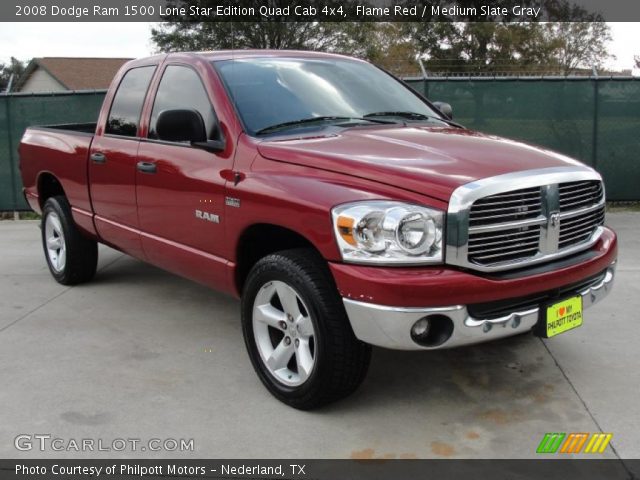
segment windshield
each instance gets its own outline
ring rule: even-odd
[[[249,58],[214,62],[249,134],[255,134],[274,126],[306,120],[297,127],[317,128],[327,125],[323,122],[309,122],[308,120],[317,117],[334,117],[334,123],[342,123],[349,119],[366,123],[382,116],[370,116],[371,120],[364,119],[369,114],[415,113],[415,121],[430,121],[445,124],[436,118],[441,117],[408,88],[384,72],[370,64],[347,59],[329,58],[312,59],[272,58]],[[412,121],[405,115],[393,119],[397,121]]]

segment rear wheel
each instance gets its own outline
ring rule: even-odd
[[[53,277],[60,283],[64,285],[74,285],[88,281],[95,275],[98,257],[97,242],[83,236],[73,221],[69,204],[65,197],[61,196],[48,198],[44,205],[41,224],[43,248],[49,269]]]
[[[370,346],[360,341],[354,336],[343,306],[325,262],[312,249],[296,249],[269,255],[260,260],[249,273],[242,300],[242,317],[244,338],[253,366],[261,380],[271,393],[286,404],[301,409],[312,409],[347,396],[357,388],[366,375],[371,353]]]

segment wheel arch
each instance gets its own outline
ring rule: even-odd
[[[45,170],[38,175],[37,183],[38,201],[41,209],[44,205],[46,200],[54,196],[63,196],[67,198],[66,193],[62,184],[55,175]]]
[[[259,223],[247,227],[240,235],[236,248],[236,263],[234,283],[238,293],[242,293],[246,279],[251,269],[259,260],[267,255],[280,251],[296,248],[308,248],[312,249],[322,256],[318,248],[305,236],[291,229],[279,225],[267,223]]]

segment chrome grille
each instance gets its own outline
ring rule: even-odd
[[[482,271],[495,271],[523,267],[573,253],[587,248],[595,242],[602,231],[605,208],[604,190],[599,174],[585,167],[566,167],[519,172],[481,180],[458,188],[452,197],[447,218],[447,262]]]
[[[559,207],[560,211],[574,210],[591,205],[598,202],[602,198],[603,192],[602,183],[599,181],[581,181],[577,182],[568,182],[559,185]]]
[[[469,219],[470,227],[500,223],[517,221],[532,218],[536,218],[541,212],[541,190],[538,186],[533,188],[523,189],[494,195],[477,200],[472,206]]]
[[[479,264],[493,263],[497,261],[502,261],[515,260],[529,257],[536,254],[538,250],[540,234],[540,226],[529,226],[527,227],[518,228],[489,233],[478,233],[471,236],[470,234],[468,249],[468,257],[471,262]]]
[[[597,227],[604,224],[605,212],[605,206],[603,205],[598,209],[566,218],[560,221],[559,248],[562,249],[583,242],[589,238]]]

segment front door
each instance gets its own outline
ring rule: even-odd
[[[144,251],[149,261],[163,268],[212,286],[218,286],[225,282],[227,262],[222,256],[224,237],[225,213],[225,181],[222,176],[222,171],[232,169],[233,159],[229,154],[218,154],[193,147],[186,143],[176,143],[161,141],[158,137],[155,126],[160,112],[173,109],[195,109],[201,114],[210,137],[214,137],[217,123],[216,116],[207,92],[198,73],[190,67],[183,65],[169,65],[164,68],[153,106],[148,131],[148,139],[141,142],[138,152],[138,167],[136,175],[138,211]]]

